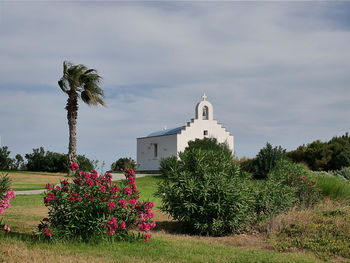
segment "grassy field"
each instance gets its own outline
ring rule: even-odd
[[[326,173],[320,172],[316,172],[309,174],[311,175],[311,179],[316,182],[316,186],[322,190],[324,196],[326,196],[334,200],[336,200],[345,199],[350,200],[350,181],[342,179]]]
[[[11,231],[8,235],[0,231],[0,262],[324,262],[313,253],[300,249],[286,249],[282,252],[274,250],[274,242],[268,241],[268,237],[261,234],[244,234],[221,237],[205,237],[185,235],[177,233],[177,223],[172,221],[157,208],[160,204],[160,200],[152,196],[162,177],[150,176],[137,179],[137,183],[142,199],[148,199],[155,202],[155,218],[157,225],[150,243],[145,243],[141,241],[127,242],[109,242],[103,241],[97,244],[73,243],[52,243],[41,241],[33,241],[31,234],[41,219],[47,215],[47,209],[43,204],[43,195],[18,195],[11,203],[11,208],[7,209],[2,216],[3,220],[11,227]],[[61,175],[54,176],[41,174],[32,181],[33,185],[42,183],[37,180],[44,180],[43,184],[53,178],[59,180]],[[333,260],[341,262],[344,258],[338,258]],[[278,239],[277,235],[274,240]]]
[[[17,171],[19,172],[14,172],[10,171],[12,172],[3,172],[1,173],[8,174],[11,180],[11,185],[13,190],[17,191],[28,190],[33,190],[44,189],[45,185],[48,183],[55,184],[64,179],[66,174],[62,173],[54,173],[32,172],[25,172]]]

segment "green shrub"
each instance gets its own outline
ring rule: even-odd
[[[311,180],[309,172],[301,165],[296,164],[288,160],[284,159],[279,161],[274,168],[268,175],[268,180],[278,182],[282,185],[290,187],[293,191],[297,202],[297,205],[303,207],[308,207],[314,204],[320,200],[320,192],[315,182]]]
[[[119,158],[116,162],[112,163],[111,167],[111,171],[122,172],[129,168],[135,170],[137,169],[139,165],[137,165],[135,161],[130,157],[129,158],[125,157],[123,158]]]
[[[193,141],[189,141],[188,144],[187,148],[196,149],[200,149],[205,151],[209,150],[210,151],[221,151],[227,156],[231,158],[233,157],[233,154],[229,147],[227,143],[219,143],[216,138],[205,138],[201,139],[196,139]]]
[[[287,158],[286,157],[286,150],[281,147],[282,146],[275,147],[273,148],[271,144],[267,143],[265,147],[261,149],[254,160],[252,164],[253,168],[254,177],[258,179],[265,179],[270,171],[272,169],[273,169],[276,164],[279,160]]]
[[[94,162],[83,155],[77,155],[77,162],[81,170],[87,171],[91,171],[95,169],[97,169],[96,168],[93,163]],[[68,157],[66,157],[67,159],[68,161]]]
[[[58,153],[49,151],[45,151],[43,147],[39,147],[41,148],[33,149],[33,153],[24,155],[27,160],[26,168],[30,171],[55,172],[68,172],[68,155],[66,154]],[[92,171],[94,168],[93,162],[83,155],[77,155],[77,161],[82,170],[88,171]]]
[[[340,170],[337,170],[334,175],[338,177],[341,177],[345,179],[350,181],[350,167],[345,167]]]
[[[160,162],[160,172],[161,174],[166,176],[167,177],[171,175],[169,174],[177,174],[178,168],[178,160],[177,156],[173,156],[166,158],[162,158]]]
[[[240,176],[239,166],[232,161],[232,157],[221,149],[217,150],[204,150],[196,147],[192,148],[190,145],[184,152],[179,154],[179,160],[173,158],[162,161],[162,173],[166,179],[158,186],[157,194],[162,200],[161,210],[166,212],[181,223],[185,231],[206,235],[218,235],[218,236],[240,231],[246,228],[253,216],[255,196],[250,187],[250,183]]]
[[[294,207],[297,200],[294,189],[293,187],[286,185],[279,181],[275,180],[264,180],[259,182],[258,180],[257,189],[255,189],[256,195],[255,209],[256,217],[255,221],[257,222],[289,210]]]
[[[14,199],[16,196],[13,190],[11,189],[10,188],[10,180],[7,174],[4,174],[0,175],[0,215],[2,215],[5,210],[10,207],[10,199]],[[10,232],[10,227],[6,225],[3,223],[1,217],[0,220],[0,231],[4,230],[6,233]]]

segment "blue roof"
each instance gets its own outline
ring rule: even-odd
[[[179,127],[167,130],[165,130],[154,132],[148,135],[147,137],[159,136],[168,135],[178,134],[183,130],[185,126],[181,126]]]

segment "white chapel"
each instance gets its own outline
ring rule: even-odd
[[[214,119],[213,112],[213,107],[211,103],[205,99],[208,97],[204,94],[201,101],[196,105],[195,112],[195,118],[188,122],[187,125],[171,129],[166,129],[156,132],[150,134],[146,137],[137,138],[137,163],[140,165],[139,170],[158,170],[160,166],[160,159],[176,155],[180,152],[183,152],[188,145],[188,142],[197,139],[202,139],[206,137],[210,138],[215,137],[219,143],[226,142],[233,153],[234,151],[234,137],[220,124]]]

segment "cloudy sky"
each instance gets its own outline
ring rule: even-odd
[[[253,157],[267,141],[291,150],[302,144],[318,139],[325,140],[350,130],[350,2],[147,2],[101,2],[39,1],[8,2],[0,1],[0,126],[1,146],[7,145],[13,154],[25,154],[41,146],[50,151],[67,152],[68,134],[65,106],[67,97],[56,84],[62,73],[62,64],[64,60],[96,69],[103,78],[102,87],[105,91],[107,107],[93,108],[80,104],[78,123],[78,153],[107,164],[121,157],[128,156],[136,158],[136,138],[161,129],[165,125],[169,128],[183,125],[193,117],[195,106],[205,91],[214,108],[214,117],[234,135],[236,155]]]

